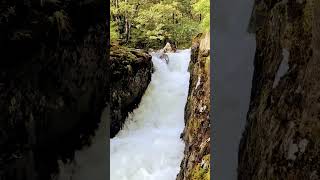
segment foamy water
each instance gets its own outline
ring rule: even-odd
[[[123,128],[115,137],[110,140],[110,168],[111,180],[175,180],[180,168],[180,163],[183,158],[184,144],[180,137],[184,127],[184,109],[187,99],[190,75],[187,71],[190,59],[190,49],[179,51],[179,53],[168,53],[170,61],[168,65],[162,60],[156,57],[156,54],[152,54],[152,61],[156,70],[152,75],[151,81],[140,103],[138,108],[133,111],[128,117]]]

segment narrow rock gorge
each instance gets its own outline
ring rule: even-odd
[[[151,75],[153,70],[153,65],[151,59],[151,55],[141,50],[136,50],[127,48],[123,46],[115,45],[111,45],[110,52],[110,58],[108,62],[108,65],[110,69],[110,108],[111,112],[110,137],[114,137],[122,127],[123,124],[129,112],[136,108],[139,104],[142,96],[147,88],[149,83],[151,79]]]
[[[0,179],[25,180],[45,180],[50,179],[52,174],[58,171],[57,159],[72,160],[75,150],[90,142],[90,137],[98,126],[101,113],[108,98],[108,89],[107,42],[109,38],[106,30],[110,27],[106,26],[106,12],[109,7],[105,1],[97,0],[84,1],[72,0],[62,2],[45,0],[39,1],[10,1],[6,0],[0,2],[0,46],[1,56],[0,67],[1,71],[0,78]]]
[[[176,180],[210,180],[210,116],[210,111],[210,33],[205,34],[200,34],[194,38],[191,49],[191,60],[189,65],[190,79],[189,89],[187,103],[185,107],[185,127],[181,136],[185,143],[184,157],[180,166],[181,168]]]
[[[320,40],[319,36],[320,2],[312,0],[280,1],[256,0],[249,30],[256,34],[256,48],[252,86],[250,106],[247,116],[247,125],[240,144],[238,175],[238,180],[280,180],[284,179],[299,180],[315,180],[320,178],[320,143],[319,139],[320,135],[320,89],[319,50]]]

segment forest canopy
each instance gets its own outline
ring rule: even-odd
[[[209,31],[210,23],[210,0],[110,0],[111,12],[110,33],[111,43],[117,43],[135,48],[158,48],[162,46],[167,42],[175,43],[178,48],[183,48],[190,47],[192,38],[194,36],[200,32],[205,32]]]

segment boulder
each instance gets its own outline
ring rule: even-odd
[[[166,53],[174,53],[176,50],[168,41],[165,46],[161,51],[161,52]]]
[[[166,63],[167,65],[169,62],[169,58],[167,54],[163,53],[160,55],[160,59],[164,60]]]
[[[111,112],[110,135],[111,139],[119,132],[129,113],[138,106],[143,95],[149,84],[151,77],[153,66],[150,55],[145,52],[137,50],[130,49],[125,47],[116,45],[117,46],[112,45],[110,49],[110,59],[108,62],[110,69],[110,107]]]

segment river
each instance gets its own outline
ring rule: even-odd
[[[180,168],[180,164],[183,158],[184,144],[180,136],[184,128],[184,109],[187,99],[190,75],[188,71],[188,67],[190,59],[190,49],[186,49],[175,53],[168,53],[169,59],[169,64],[158,58],[156,53],[152,53],[152,60],[155,70],[152,76],[151,81],[137,109],[130,113],[122,129],[110,142],[110,168],[111,180],[175,180]]]

